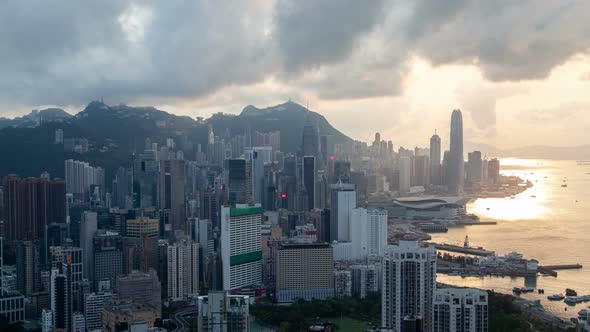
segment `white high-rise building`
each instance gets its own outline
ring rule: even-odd
[[[53,315],[52,311],[47,309],[43,309],[42,311],[41,318],[41,328],[42,332],[49,332],[53,331]]]
[[[93,167],[87,162],[70,159],[65,161],[65,170],[66,192],[78,195],[82,195],[89,191],[91,185],[97,185],[101,187],[101,191],[104,187],[104,183],[105,176],[104,169],[100,167]]]
[[[167,250],[168,268],[168,296],[171,301],[180,301],[189,299],[189,298],[198,296],[199,292],[199,243],[191,241],[182,241],[168,246]]]
[[[424,246],[416,241],[400,241],[398,245],[386,246],[383,263],[382,310],[382,326],[389,331],[400,331],[404,317],[412,315],[424,319],[425,325],[425,331],[430,331],[432,326],[434,292],[436,287],[436,249],[431,246]]]
[[[384,209],[371,209],[357,208],[352,211],[352,216],[350,226],[351,241],[353,248],[353,255],[352,259],[363,259],[370,255],[375,256],[379,256],[383,255],[384,249],[387,244],[387,211]]]
[[[482,290],[465,288],[445,288],[443,289],[437,289],[434,296],[432,330],[434,332],[459,331],[488,332],[488,293]]]
[[[412,160],[408,157],[401,157],[399,160],[399,191],[402,193],[407,193],[410,191],[411,183]]]
[[[262,209],[260,204],[238,204],[234,207],[224,206],[221,210],[221,246],[223,281],[223,290],[233,290],[243,287],[261,284],[262,280],[262,259],[261,236]]]
[[[330,241],[349,242],[351,241],[351,222],[352,212],[356,207],[356,193],[354,184],[347,184],[339,182],[339,183],[331,186],[332,191],[331,200]]]

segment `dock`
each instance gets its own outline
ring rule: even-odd
[[[563,265],[552,265],[540,266],[538,267],[538,271],[543,274],[548,275],[555,277],[557,277],[557,270],[558,270],[580,269],[584,267],[580,264],[565,264]]]
[[[486,250],[482,248],[477,248],[460,246],[448,244],[441,244],[433,243],[433,244],[437,250],[441,250],[466,254],[478,256],[490,256],[495,255],[495,252],[493,251]]]
[[[480,221],[478,222],[463,222],[459,224],[462,225],[467,226],[482,225],[497,225],[497,222],[495,221]]]

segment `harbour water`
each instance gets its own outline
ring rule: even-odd
[[[565,318],[576,317],[578,311],[589,306],[588,302],[569,307],[563,301],[552,302],[547,300],[547,295],[565,293],[566,288],[575,289],[579,295],[590,295],[590,164],[584,165],[575,161],[531,160],[520,159],[503,159],[501,172],[505,175],[515,175],[532,182],[533,186],[513,198],[480,198],[467,205],[468,212],[479,215],[482,220],[495,220],[499,224],[492,226],[469,226],[462,228],[450,228],[448,233],[432,234],[432,241],[462,245],[464,238],[468,234],[471,246],[482,246],[499,254],[503,254],[515,251],[523,254],[526,259],[538,259],[541,265],[573,264],[578,263],[584,265],[583,269],[558,271],[558,277],[515,278],[503,277],[465,277],[438,274],[438,281],[459,286],[492,289],[498,292],[510,293],[513,287],[532,287],[545,290],[545,294],[530,293],[520,295],[527,300],[540,299],[545,309]]]

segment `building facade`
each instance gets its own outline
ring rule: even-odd
[[[432,247],[426,247],[416,241],[400,241],[398,245],[394,245],[386,247],[383,264],[382,311],[382,326],[391,331],[400,331],[404,317],[413,315],[424,319],[426,331],[430,331],[432,325],[433,305],[433,299],[436,286],[436,250]]]
[[[262,209],[260,204],[239,204],[234,207],[224,206],[221,212],[221,246],[223,285],[223,290],[233,290],[243,287],[261,284],[262,280],[262,262],[261,231]]]

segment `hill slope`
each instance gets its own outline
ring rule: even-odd
[[[332,127],[324,117],[292,102],[264,109],[248,106],[238,115],[216,114],[203,122],[198,122],[189,117],[173,115],[151,107],[133,107],[125,105],[110,106],[94,100],[83,110],[74,116],[55,121],[43,122],[35,127],[10,126],[0,129],[0,155],[7,156],[6,162],[0,162],[0,177],[12,173],[22,176],[39,176],[42,171],[46,170],[54,177],[64,177],[64,160],[71,158],[88,161],[92,164],[105,168],[108,182],[118,166],[130,166],[133,151],[143,151],[145,139],[149,137],[152,142],[163,143],[166,138],[174,138],[178,148],[183,150],[187,159],[192,159],[199,143],[204,149],[207,142],[208,125],[212,126],[216,135],[223,136],[227,128],[234,134],[243,134],[248,127],[253,131],[281,131],[281,150],[285,152],[294,152],[300,147],[303,127],[307,119],[318,125],[321,134],[331,135],[331,144],[347,141],[351,140]],[[63,152],[63,146],[54,144],[54,134],[56,129],[63,129],[64,138],[86,138],[89,142],[89,152],[84,154],[69,153]]]

